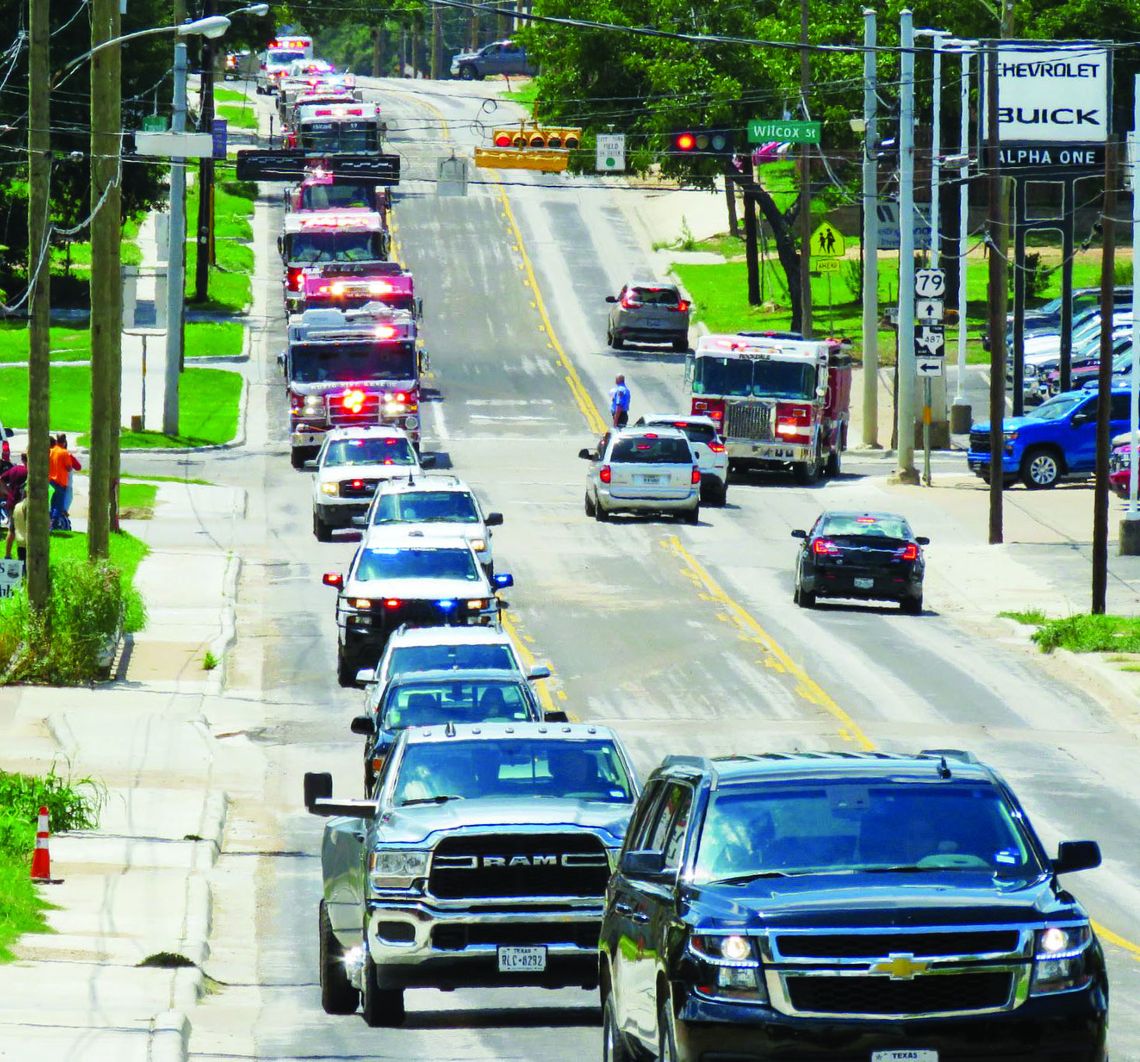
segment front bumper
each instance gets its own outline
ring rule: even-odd
[[[970,451],[967,456],[968,468],[976,474],[980,476],[988,475],[990,471],[990,454]],[[1003,455],[1002,469],[1004,474],[1008,476],[1016,475],[1019,470],[1020,458],[1012,455]]]
[[[730,460],[765,463],[781,466],[794,462],[808,462],[814,455],[813,446],[809,444],[801,444],[772,441],[760,441],[736,438],[726,439],[726,450]]]
[[[341,646],[348,655],[357,656],[367,651],[376,652],[384,648],[391,633],[400,625],[418,626],[497,625],[499,618],[499,602],[494,602],[487,609],[476,611],[431,611],[424,609],[387,611],[379,607],[368,612],[360,611],[350,612],[338,611],[337,620]]]
[[[597,946],[602,908],[599,901],[572,901],[546,907],[537,905],[500,912],[443,907],[426,899],[393,900],[373,900],[368,903],[367,942],[381,988],[489,986],[596,987],[598,956]],[[503,973],[498,970],[498,947],[521,943],[546,947],[545,970]]]
[[[665,498],[648,496],[615,496],[607,489],[597,489],[597,503],[605,513],[622,512],[643,512],[662,513],[688,512],[699,505],[700,495],[700,486],[696,483],[688,493],[683,496]]]
[[[366,514],[372,498],[356,499],[340,499],[322,496],[321,501],[317,502],[315,506],[316,512],[323,523],[330,527],[348,528],[354,526],[352,522],[353,517]]]
[[[675,1025],[679,1058],[689,1062],[872,1062],[873,1051],[935,1050],[941,1062],[1106,1062],[1107,1004],[1099,987],[1080,992],[1051,998],[1031,999],[1014,1011],[1000,1014],[920,1020],[868,1021],[788,1017],[766,1007],[714,1002],[690,996],[681,1006]]]

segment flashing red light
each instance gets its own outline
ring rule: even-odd
[[[375,334],[377,338],[384,339],[389,339],[394,337],[397,333],[397,328],[391,325],[380,325],[375,327]]]
[[[402,603],[400,599],[384,599],[384,608],[393,609],[399,608]]]
[[[659,436],[655,433],[650,433],[646,432],[644,437],[648,439],[655,439]]]
[[[860,517],[856,519],[857,524],[872,525],[878,523],[877,518],[868,516]]]
[[[495,139],[494,143],[497,148],[508,148],[512,146],[512,139],[510,135],[505,133],[500,133]]]
[[[917,544],[910,543],[897,552],[900,560],[907,561],[916,561],[918,558],[918,549]]]
[[[599,478],[602,483],[610,484],[612,479],[612,468],[608,465],[603,465],[599,471]]]
[[[697,466],[693,466],[691,473],[691,484],[698,484],[701,478],[701,474]]]
[[[364,485],[362,480],[357,479],[350,482],[353,489],[362,489]]]
[[[818,539],[813,542],[812,551],[818,556],[834,556],[840,553],[839,547],[833,541],[825,539]]]
[[[303,267],[289,267],[287,270],[286,285],[288,291],[295,292],[300,292],[302,288]]]
[[[693,151],[696,147],[696,138],[693,133],[684,132],[677,135],[674,140],[674,145],[676,150],[686,152]]]
[[[405,402],[407,398],[406,394],[401,392],[395,395],[395,400],[401,403]],[[396,440],[392,440],[393,442]]]
[[[345,409],[355,414],[359,414],[364,406],[365,400],[365,395],[363,391],[357,389],[346,392],[342,397],[342,404]]]

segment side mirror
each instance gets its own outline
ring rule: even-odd
[[[368,519],[366,515],[356,515],[351,517],[352,525],[364,528],[368,526]]]
[[[503,513],[498,512],[492,512],[487,514],[484,520],[485,527],[495,527],[503,525],[504,521]]]
[[[798,539],[807,540],[807,531],[800,529],[796,529],[791,531],[791,537]]]
[[[5,426],[4,431],[4,438],[11,438],[15,435],[14,429]]]
[[[620,868],[623,873],[631,877],[653,877],[661,875],[665,867],[665,857],[663,852],[647,851],[632,851],[625,854],[621,861]]]
[[[1075,428],[1094,420],[1094,416],[1092,414],[1084,412],[1078,412],[1073,415],[1070,422],[1072,427]]]
[[[496,590],[508,589],[514,585],[513,575],[509,573],[501,573],[493,576],[492,583]]]
[[[343,589],[343,576],[339,573],[326,572],[322,577],[322,581],[324,585],[339,589]]]
[[[592,451],[586,448],[581,448],[578,454],[580,459],[589,460],[596,460],[597,456],[596,451]]]
[[[319,463],[317,459],[310,459],[303,462],[302,467],[304,470],[311,471],[317,471],[319,468]]]
[[[421,468],[427,469],[434,468],[437,462],[437,455],[433,453],[429,453],[425,454],[420,454],[419,458],[420,462]]]
[[[363,685],[375,681],[375,668],[365,668],[357,671],[356,676],[356,682]]]
[[[286,360],[286,354],[283,352],[279,352],[276,357],[277,363],[279,366],[284,367]]]
[[[916,536],[915,540],[918,545],[925,546],[929,545],[930,541],[929,537],[923,536]]]
[[[566,712],[557,710],[544,712],[544,721],[548,723],[568,723],[569,720]]]
[[[550,667],[543,665],[539,665],[528,669],[526,676],[528,680],[533,681],[549,678],[552,673]]]
[[[605,297],[606,302],[611,304],[619,302],[617,296],[610,295]]]
[[[370,715],[361,715],[353,718],[350,725],[350,729],[353,734],[364,736],[372,736],[375,731],[373,720]]]
[[[332,774],[328,772],[306,772],[303,779],[304,793],[304,803],[307,808],[311,808],[317,799],[330,799],[333,792]]]
[[[1055,874],[1070,873],[1095,868],[1101,865],[1102,859],[1099,844],[1094,841],[1068,841],[1060,843],[1057,857],[1053,862],[1053,869]]]
[[[283,236],[277,236],[277,248],[282,258],[284,258],[284,240]]]
[[[415,312],[417,317],[422,319],[423,315],[423,299],[418,297],[415,301]]]

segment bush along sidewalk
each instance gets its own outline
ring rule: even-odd
[[[21,934],[49,931],[42,913],[50,907],[37,893],[30,877],[30,864],[34,848],[38,808],[48,807],[52,832],[95,829],[106,797],[103,785],[89,778],[74,780],[60,776],[54,764],[45,776],[32,776],[0,770],[0,962],[10,961],[15,957],[10,946]]]

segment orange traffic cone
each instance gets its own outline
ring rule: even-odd
[[[51,875],[49,843],[50,834],[49,823],[49,814],[47,806],[41,806],[39,810],[37,832],[31,867],[31,879],[35,882],[43,884],[59,883]]]

